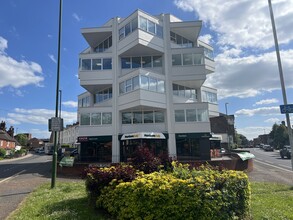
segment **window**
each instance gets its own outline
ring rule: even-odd
[[[139,25],[140,29],[141,29],[145,31],[147,31],[147,19],[143,17],[140,16],[139,19]]]
[[[201,122],[208,121],[208,114],[206,109],[197,109],[197,121],[203,121]]]
[[[127,69],[131,68],[131,61],[129,57],[127,58],[121,58],[122,69]]]
[[[189,47],[187,48],[193,47],[193,42],[175,33],[171,31],[170,34],[170,40],[174,43],[179,45],[183,47]]]
[[[123,39],[124,37],[125,31],[124,27],[120,29],[119,30],[119,40]]]
[[[121,82],[119,85],[119,93],[121,94],[125,93],[125,82]]]
[[[103,61],[103,67],[104,71],[106,69],[112,69],[112,59],[110,58],[104,58]]]
[[[148,90],[149,88],[149,78],[145,76],[140,76],[141,80],[140,78],[141,84],[140,88],[141,86],[141,89],[145,89]]]
[[[124,112],[126,113],[122,113],[122,124],[131,124],[132,122],[132,113],[130,112]]]
[[[183,65],[192,65],[193,63],[192,54],[191,53],[189,54],[183,54]]]
[[[153,56],[153,67],[162,67],[162,56]]]
[[[133,112],[133,124],[141,124],[142,122],[142,112]]]
[[[102,115],[102,124],[112,124],[112,113],[110,112],[103,112]]]
[[[137,29],[138,25],[138,19],[136,18],[131,21],[132,27],[132,31],[135,31]]]
[[[131,34],[131,26],[130,25],[132,24],[129,23],[125,25],[125,38],[130,32]]]
[[[149,80],[149,90],[152,91],[157,91],[157,80],[153,78],[150,77]]]
[[[162,80],[157,80],[157,92],[164,93],[165,92],[164,81]]]
[[[186,121],[188,122],[192,122],[196,121],[196,109],[187,109],[186,112]]]
[[[80,119],[80,124],[83,125],[90,125],[90,113],[83,113],[85,114],[81,114]]]
[[[162,112],[154,112],[155,116],[155,123],[164,123],[164,113]]]
[[[173,66],[178,65],[182,65],[181,56],[181,54],[173,54],[172,57],[172,65],[175,65]]]
[[[109,37],[98,45],[94,50],[95,52],[100,53],[98,52],[103,52],[112,46],[112,36]]]
[[[180,85],[178,87],[179,92],[179,96],[184,97],[185,97],[185,87]]]
[[[179,85],[175,84],[173,84],[173,95],[179,96]]]
[[[101,125],[101,113],[92,113],[91,116],[91,125]]]
[[[102,66],[101,59],[93,59],[92,62],[92,70],[101,70],[102,68]]]
[[[91,59],[82,59],[82,70],[91,70]]]
[[[156,25],[156,35],[161,38],[163,38],[163,27],[159,25]]]
[[[145,68],[150,67],[151,69],[152,65],[152,57],[150,56],[144,56],[146,57],[142,57],[142,62],[143,68]]]
[[[95,103],[99,103],[110,99],[112,98],[112,88],[108,88],[100,91],[97,92],[99,93],[96,93],[96,96]]]
[[[145,111],[144,114],[144,123],[153,123],[153,112],[151,111]]]
[[[132,57],[132,68],[140,68],[141,66],[141,57]]]
[[[185,122],[185,114],[184,110],[175,110],[175,122]]]
[[[133,91],[134,90],[139,88],[139,76],[136,76],[132,78]]]
[[[151,34],[155,34],[155,23],[149,20],[147,21],[148,23],[148,32],[153,33]]]
[[[132,81],[133,80],[129,79],[127,80],[126,81],[125,92],[129,92],[132,91]]]
[[[200,54],[193,54],[193,62],[196,66],[197,65],[203,64],[203,56]]]

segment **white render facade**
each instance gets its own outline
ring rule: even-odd
[[[87,91],[79,96],[78,116],[79,124],[79,140],[81,149],[80,158],[88,161],[109,162],[126,161],[137,146],[145,144],[157,154],[164,150],[169,156],[182,160],[209,159],[210,151],[209,145],[210,129],[209,117],[218,116],[217,90],[203,86],[208,74],[214,73],[215,65],[212,55],[213,51],[212,47],[198,40],[202,24],[202,21],[182,21],[171,14],[162,14],[154,17],[140,10],[137,10],[126,18],[111,18],[103,27],[81,29],[82,35],[90,46],[79,54],[79,73],[80,85]]]

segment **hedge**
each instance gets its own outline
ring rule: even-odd
[[[195,170],[195,169],[190,170],[185,166],[175,164],[173,173],[160,172],[156,172],[149,174],[144,174],[137,176],[134,180],[127,182],[122,182],[115,179],[107,186],[101,189],[101,193],[97,198],[96,204],[98,208],[103,208],[109,212],[112,216],[116,216],[119,219],[194,219],[202,220],[217,219],[233,219],[238,218],[243,219],[248,215],[250,207],[250,188],[248,178],[245,173],[237,171],[217,171],[210,169]]]

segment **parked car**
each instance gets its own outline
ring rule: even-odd
[[[273,146],[269,145],[264,145],[263,148],[265,151],[274,151],[274,150]]]
[[[35,152],[39,154],[44,154],[45,152],[45,150],[43,149],[39,149]]]
[[[285,145],[280,151],[280,155],[283,160],[284,157],[288,157],[286,158],[291,159],[291,147],[287,145]]]

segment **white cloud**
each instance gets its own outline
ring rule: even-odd
[[[240,1],[212,0],[214,1],[192,0],[175,0],[174,2],[177,7],[185,11],[193,11],[198,15],[199,19],[209,23],[212,30],[218,32],[218,43],[221,45],[233,45],[237,48],[242,47],[254,47],[266,49],[271,48],[274,44],[273,40],[272,29],[268,5],[267,1],[252,1],[248,0]],[[281,44],[290,42],[293,38],[292,22],[293,10],[293,1],[280,0],[274,1],[273,8],[276,25],[278,32],[279,43]]]
[[[44,79],[43,75],[42,77],[41,75],[42,73],[42,69],[40,65],[34,62],[27,61],[21,60],[23,61],[18,61],[10,57],[6,54],[5,55],[5,50],[8,46],[7,40],[3,39],[5,38],[0,37],[0,88],[6,87],[7,86],[11,86],[15,88],[17,88],[33,84],[40,86],[40,84]]]
[[[13,120],[18,123],[22,123],[40,125],[47,125],[48,123],[48,119],[49,119],[55,116],[55,112],[54,110],[44,109],[28,109],[16,108],[15,107],[14,112],[10,113],[7,114],[8,118]],[[75,112],[62,111],[62,117],[64,120],[64,125],[69,124],[76,122],[77,118],[77,113]]]
[[[262,93],[280,89],[281,88],[275,52],[265,53],[261,55],[251,55],[243,57],[234,57],[239,51],[234,51],[232,57],[230,51],[219,55],[215,58],[216,66],[216,72],[208,76],[206,84],[218,89],[218,94],[220,99],[224,97],[241,97],[239,98],[253,97]],[[284,75],[284,79],[286,83],[286,89],[293,88],[293,79],[290,75],[293,71],[293,65],[292,60],[293,54],[293,50],[289,50],[287,51],[281,51],[282,63]]]
[[[76,13],[74,13],[72,14],[73,18],[75,18],[78,22],[82,20],[81,16],[80,18]]]
[[[31,129],[28,131],[25,132],[33,134],[32,135],[32,137],[43,138],[50,138],[51,132],[47,131],[49,130],[44,130],[38,129],[32,128],[34,129]]]
[[[78,105],[76,101],[66,101],[61,103],[64,104],[62,105],[69,107],[77,107],[77,105]]]
[[[279,123],[282,121],[278,118],[270,118],[266,120],[263,122],[274,124],[275,123]]]
[[[54,56],[55,55],[49,54],[48,53],[49,58],[55,63],[57,63],[57,61]]]
[[[272,127],[267,127],[253,126],[249,126],[251,127],[237,128],[237,133],[244,135],[248,140],[253,140],[253,138],[257,138],[260,135],[267,134],[271,132]]]
[[[254,106],[259,105],[265,105],[269,104],[278,103],[279,101],[277,99],[273,98],[271,99],[269,99],[261,100],[255,103]]]
[[[274,49],[274,43],[271,23],[268,5],[267,1],[252,1],[248,0],[238,1],[214,0],[213,1],[193,0],[174,0],[175,5],[185,11],[192,11],[196,13],[199,19],[209,24],[208,26],[213,33],[213,44],[215,41],[221,53],[215,57],[216,69],[215,73],[209,75],[205,84],[218,89],[219,99],[230,97],[236,97],[243,98],[252,97],[275,90],[280,90],[280,82],[275,51],[270,49]],[[292,15],[293,17],[293,1],[279,0],[275,0],[273,6],[274,13],[278,35],[279,44],[282,46],[293,42]],[[293,65],[292,61],[293,53],[293,49],[281,51],[282,66],[284,71],[284,79],[286,83],[286,88],[293,88],[293,79],[290,75],[293,71]],[[290,45],[286,48],[293,48]]]
[[[199,40],[205,43],[210,44],[212,43],[212,36],[209,34],[205,34],[207,35],[199,36]]]
[[[275,106],[271,107],[264,107],[252,109],[245,109],[237,110],[235,113],[235,115],[239,116],[240,115],[252,116],[257,115],[261,115],[265,116],[270,115],[279,115],[280,113],[280,108]]]

